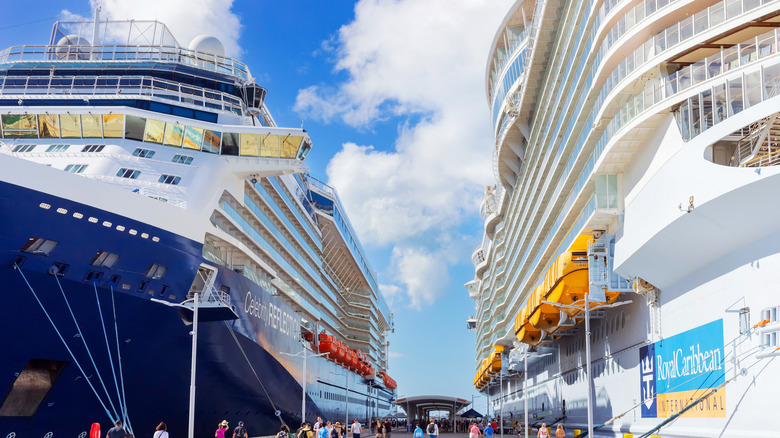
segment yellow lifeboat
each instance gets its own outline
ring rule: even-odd
[[[502,362],[501,353],[505,348],[502,346],[494,346],[494,352],[490,356],[488,369],[488,373],[493,374],[497,374],[501,372],[502,366]]]
[[[520,341],[531,346],[536,346],[540,344],[542,338],[542,334],[540,330],[536,328],[529,322],[528,317],[529,310],[535,308],[536,296],[532,294],[529,298],[524,308],[523,308],[515,319],[515,334]]]

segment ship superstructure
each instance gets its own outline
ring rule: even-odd
[[[387,351],[393,318],[378,288],[377,281],[335,190],[309,175],[304,160],[313,143],[305,129],[278,127],[264,103],[266,90],[255,82],[246,65],[225,56],[220,42],[215,37],[200,36],[184,49],[161,22],[95,20],[87,22],[57,22],[48,45],[12,47],[0,52],[0,207],[5,225],[0,241],[7,314],[2,323],[6,348],[0,367],[0,434],[79,436],[95,421],[107,426],[119,417],[137,431],[152,430],[161,419],[177,430],[186,430],[192,310],[195,294],[199,299],[196,431],[210,434],[221,420],[246,421],[253,433],[272,434],[283,424],[301,424],[302,379],[306,376],[306,418],[359,419],[363,422],[392,412],[396,383],[387,373]],[[339,344],[337,348],[319,341],[324,338]]]
[[[474,251],[475,278],[465,286],[476,303],[475,388],[488,394],[496,415],[523,423],[527,407],[530,426],[564,424],[567,429],[587,430],[588,378],[593,382],[593,413],[597,436],[620,436],[624,433],[670,436],[774,436],[778,425],[769,410],[777,387],[777,298],[773,291],[774,269],[780,260],[774,194],[778,187],[777,133],[780,74],[779,37],[780,1],[679,1],[669,0],[558,2],[516,1],[495,35],[486,69],[485,86],[495,138],[494,167],[497,186],[487,188],[481,210],[485,230],[483,241]],[[591,333],[584,333],[584,295],[599,309],[591,311]],[[591,376],[586,372],[586,338],[592,346]]]

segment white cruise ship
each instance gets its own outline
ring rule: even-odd
[[[482,206],[484,238],[472,255],[476,277],[465,286],[476,303],[475,387],[489,397],[491,408],[508,425],[564,427],[568,435],[587,432],[590,415],[594,436],[733,437],[779,437],[780,419],[773,411],[780,390],[778,348],[780,298],[774,280],[780,270],[780,166],[780,0],[593,0],[581,1],[515,1],[496,33],[487,61],[485,84],[495,140],[493,159],[496,185],[487,188]]]
[[[55,23],[49,44],[12,47],[0,52],[0,272],[5,312],[0,324],[3,351],[0,363],[0,437],[85,437],[94,422],[106,430],[119,418],[137,436],[149,435],[161,420],[167,423],[173,436],[213,434],[220,421],[245,422],[252,436],[275,434],[283,423],[295,430],[302,420],[366,421],[393,413],[396,383],[387,373],[387,349],[393,320],[373,272],[334,189],[308,175],[304,160],[313,143],[305,129],[277,127],[265,103],[266,90],[256,83],[246,65],[224,55],[222,45],[215,37],[201,36],[183,48],[162,22],[93,20]],[[196,396],[192,413],[187,413],[192,373]],[[198,332],[196,358],[190,332]]]

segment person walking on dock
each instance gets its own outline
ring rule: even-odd
[[[247,438],[247,432],[243,421],[239,421],[237,426],[234,430],[234,432],[232,438]]]
[[[437,437],[439,433],[438,426],[434,421],[435,420],[431,419],[427,427],[427,433],[429,438],[435,438]]]
[[[491,423],[487,423],[487,425],[483,431],[485,438],[493,438],[494,434],[494,429]]]
[[[162,422],[156,427],[154,435],[153,433],[153,438],[169,438],[169,435],[167,431],[167,425],[163,422]]]
[[[419,424],[416,424],[415,427],[413,435],[413,438],[423,438],[423,432]]]
[[[117,420],[115,423],[115,427],[109,429],[106,434],[106,438],[125,438],[129,437],[128,432],[123,428],[123,424],[121,420]]]
[[[218,428],[215,432],[215,438],[226,438],[225,434],[229,426],[227,421],[223,420],[222,422],[218,424]]]
[[[392,424],[392,423],[389,417],[385,420],[384,426],[385,438],[391,438]]]
[[[362,427],[360,423],[359,423],[357,419],[353,419],[353,424],[352,422],[351,428],[352,438],[360,438],[361,436],[362,431]]]
[[[478,427],[476,422],[473,422],[469,430],[469,438],[479,438],[480,436],[480,431]]]
[[[314,434],[309,423],[303,422],[297,434],[297,438],[314,438]]]
[[[565,436],[565,432],[563,427],[562,424],[558,424],[557,427],[555,434],[556,438],[564,438]]]
[[[547,428],[545,423],[542,423],[541,427],[539,429],[537,434],[537,438],[549,438],[549,431]]]

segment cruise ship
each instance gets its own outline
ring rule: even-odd
[[[494,415],[527,429],[562,424],[569,437],[576,430],[586,434],[590,415],[594,436],[733,437],[774,437],[780,435],[780,418],[773,412],[780,389],[778,347],[780,297],[775,290],[780,264],[780,208],[776,197],[780,182],[780,56],[780,2],[776,0],[646,0],[515,1],[498,28],[489,51],[484,83],[494,135],[493,166],[496,185],[487,187],[480,211],[484,226],[483,240],[471,255],[476,276],[464,286],[476,303],[474,386],[488,397]]]
[[[0,363],[0,437],[85,437],[94,422],[106,430],[119,418],[135,436],[149,435],[162,420],[173,435],[184,436],[188,430],[191,375],[195,373],[194,432],[209,437],[224,419],[233,427],[242,420],[252,436],[275,434],[284,423],[295,430],[303,417],[312,423],[319,416],[334,422],[387,416],[394,410],[396,383],[387,372],[387,351],[394,320],[335,189],[309,175],[305,159],[313,144],[306,129],[278,127],[264,101],[266,90],[255,81],[246,65],[227,56],[219,39],[201,35],[184,48],[163,23],[152,21],[107,21],[96,17],[93,21],[55,22],[48,44],[11,47],[0,52],[0,265],[4,315],[0,320],[3,351]]]

